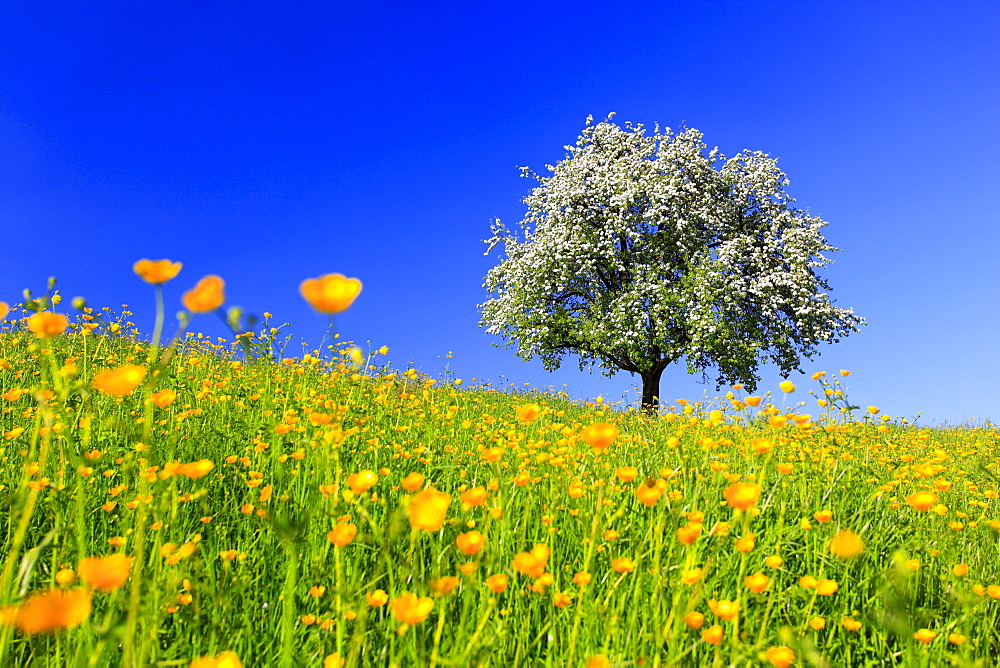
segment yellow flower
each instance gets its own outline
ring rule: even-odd
[[[831,596],[838,590],[839,586],[836,581],[828,579],[820,579],[816,585],[816,592],[818,595]]]
[[[746,398],[742,401],[746,404],[751,407],[755,407],[759,406],[763,398],[759,396],[751,396]]]
[[[66,316],[48,311],[43,311],[31,315],[28,319],[28,329],[38,338],[53,338],[57,336],[61,333],[69,326],[69,322]]]
[[[10,310],[9,304],[5,302],[0,301],[0,320],[5,319]]]
[[[702,525],[699,523],[690,522],[684,526],[677,529],[676,535],[679,542],[684,545],[690,545],[695,542],[702,530]]]
[[[425,620],[433,608],[434,604],[432,599],[425,597],[418,598],[414,593],[406,592],[393,600],[391,605],[393,614],[397,621],[405,624],[414,625]]]
[[[953,633],[948,636],[948,641],[953,644],[958,645],[964,644],[968,638],[966,636],[957,633]]]
[[[516,554],[513,560],[513,568],[518,572],[533,578],[539,578],[544,574],[550,553],[550,549],[545,544],[536,544],[530,552],[524,552]]]
[[[487,501],[489,494],[485,487],[478,486],[470,489],[461,494],[459,498],[463,505],[469,508],[481,506]]]
[[[177,395],[176,392],[170,389],[164,389],[154,393],[150,397],[150,401],[155,405],[161,408],[166,408],[172,404],[176,399]]]
[[[820,523],[827,523],[832,519],[833,513],[830,509],[825,509],[814,513],[813,517],[816,521]]]
[[[934,640],[937,635],[937,633],[926,628],[922,628],[915,633],[913,637],[918,641],[922,643],[928,643]]]
[[[686,614],[684,620],[685,625],[692,629],[699,629],[702,627],[704,620],[704,614],[696,611],[693,611]]]
[[[750,552],[754,549],[756,536],[751,532],[746,535],[736,540],[736,547],[737,551],[744,553]]]
[[[612,424],[603,422],[589,425],[583,428],[580,433],[580,438],[594,449],[603,450],[616,440],[619,435],[619,431],[618,427]]]
[[[862,627],[862,623],[850,617],[843,617],[841,622],[845,629],[849,631],[857,631]]]
[[[446,516],[452,497],[445,493],[437,491],[432,487],[428,487],[413,496],[409,506],[409,519],[412,528],[432,532],[440,530]]]
[[[611,566],[613,570],[619,573],[627,573],[635,569],[635,564],[632,560],[626,557],[621,557],[613,560],[612,559]]]
[[[753,593],[760,593],[764,591],[768,585],[770,580],[767,576],[760,572],[758,572],[745,578],[745,584]]]
[[[33,634],[51,632],[80,625],[90,614],[92,608],[90,591],[84,588],[65,590],[56,588],[33,594],[19,605],[0,609],[0,619],[2,623],[16,626],[22,633]]]
[[[425,478],[422,474],[415,472],[411,472],[401,481],[400,486],[408,492],[415,492],[423,486]]]
[[[754,483],[745,482],[741,482],[732,485],[724,491],[724,495],[730,506],[737,509],[746,510],[753,506],[757,501],[762,490],[761,486]]]
[[[502,574],[496,574],[488,577],[485,581],[488,588],[495,593],[501,593],[508,587],[508,579],[506,575]]]
[[[767,649],[765,655],[769,663],[777,668],[786,668],[795,662],[795,653],[791,648],[784,646],[776,646]]]
[[[637,487],[635,493],[641,502],[648,507],[656,505],[666,489],[666,482],[661,479],[654,480],[647,479]]]
[[[187,310],[193,313],[209,313],[221,307],[225,300],[224,295],[224,280],[216,275],[207,275],[198,282],[195,287],[182,295],[182,303]]]
[[[347,479],[347,484],[354,493],[359,494],[366,492],[378,482],[378,476],[375,472],[368,470],[365,470],[349,475]]]
[[[518,421],[532,423],[537,417],[542,409],[538,404],[525,404],[514,407]]]
[[[720,625],[716,624],[702,631],[701,634],[702,639],[707,643],[715,645],[720,644],[723,638],[724,632],[723,628]]]
[[[362,290],[362,282],[356,278],[348,278],[339,273],[325,274],[318,278],[306,279],[300,285],[300,294],[317,312],[332,315],[340,313],[348,309]]]
[[[134,263],[133,268],[135,273],[148,283],[155,285],[160,285],[172,279],[178,274],[182,267],[182,263],[178,262],[172,262],[166,259],[157,260],[141,259]]]
[[[189,665],[189,668],[244,668],[237,653],[233,651],[225,651],[214,657],[204,657],[193,659]]]
[[[776,466],[776,470],[780,473],[786,475],[791,474],[794,469],[794,464],[790,463],[777,463]]]
[[[779,383],[779,387],[786,393],[791,393],[795,391],[796,387],[791,381],[786,380]]]
[[[477,554],[484,546],[486,541],[486,536],[478,531],[470,531],[470,532],[459,534],[456,539],[456,545],[460,551],[467,555]]]
[[[906,497],[906,502],[915,509],[920,512],[925,512],[931,509],[934,505],[938,503],[939,498],[936,493],[928,491],[917,492]]]
[[[624,466],[616,468],[616,477],[622,482],[630,482],[636,478],[639,472],[636,467],[628,466]]]
[[[381,589],[365,594],[369,606],[374,608],[383,606],[387,602],[389,597],[385,591]]]
[[[858,535],[849,529],[844,529],[835,534],[828,544],[828,551],[835,556],[842,559],[850,559],[855,557],[862,553],[864,549],[864,543]]]
[[[77,569],[80,579],[92,588],[107,593],[119,588],[128,579],[133,559],[122,554],[114,554],[106,557],[88,557],[81,560]]]
[[[736,617],[741,607],[739,601],[719,600],[711,599],[708,603],[710,609],[714,615],[725,621],[731,620]]]
[[[587,659],[586,668],[609,668],[610,664],[610,660],[603,654],[598,654]]]
[[[681,583],[688,585],[692,585],[696,583],[701,579],[702,573],[702,569],[698,568],[694,568],[692,569],[684,570],[681,574]]]
[[[351,543],[354,539],[357,533],[357,526],[351,523],[339,522],[327,535],[329,541],[336,546],[343,547]]]
[[[959,577],[964,577],[968,573],[969,567],[967,563],[961,563],[956,565],[952,568],[952,572],[954,576]]]
[[[766,557],[764,562],[767,567],[774,569],[779,568],[783,563],[783,558],[778,555],[773,555]]]
[[[145,367],[137,365],[126,365],[116,368],[99,371],[93,379],[92,386],[102,394],[119,397],[128,396],[141,384],[145,377],[147,371]]]
[[[815,630],[820,630],[826,627],[826,620],[821,617],[815,617],[809,622],[809,626]]]

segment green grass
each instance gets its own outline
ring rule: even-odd
[[[823,410],[813,406],[811,427],[771,426],[766,418],[801,411],[780,398],[751,409],[736,396],[674,408],[657,419],[542,392],[524,395],[353,365],[347,352],[280,363],[238,361],[230,347],[191,336],[125,398],[103,395],[91,385],[98,370],[149,363],[150,349],[125,325],[117,335],[106,326],[41,340],[9,322],[0,344],[0,517],[4,517],[0,602],[15,607],[33,592],[82,584],[57,584],[86,557],[122,553],[136,558],[127,582],[112,592],[93,592],[93,609],[83,624],[51,633],[23,634],[12,622],[0,627],[0,665],[189,665],[193,659],[234,651],[246,666],[334,666],[336,653],[350,666],[603,666],[612,666],[767,665],[767,649],[788,646],[800,665],[995,665],[999,649],[999,585],[996,429],[929,429],[873,418],[846,419],[843,395]],[[412,472],[453,498],[437,531],[412,530],[403,479]],[[408,591],[434,601],[428,617],[410,626],[395,620],[392,601]],[[726,505],[724,491],[736,481],[754,481],[763,488],[753,511],[743,512]],[[841,527],[858,532],[866,547],[848,561],[829,554],[827,543]],[[579,437],[584,426],[613,422],[621,434],[604,452],[593,449]],[[519,573],[514,558],[540,544],[550,551],[540,579]],[[904,499],[937,483],[940,508],[919,513]],[[208,459],[215,467],[202,478],[166,474],[171,465]],[[486,547],[472,556],[458,550],[455,538],[474,529],[486,535]],[[722,622],[710,611],[709,599],[740,601],[738,617]],[[355,524],[357,537],[341,548],[326,537],[338,522]],[[798,584],[803,576],[835,580],[839,589],[828,597]],[[379,479],[364,493],[349,491],[348,476],[368,469]],[[676,530],[699,518],[703,530],[692,545],[680,544]],[[482,506],[462,505],[460,495],[480,485],[489,493]],[[147,401],[153,391],[175,390],[177,399],[164,409]],[[541,407],[533,422],[518,422],[515,407],[530,402]],[[750,592],[744,580],[759,571],[770,579],[762,593]],[[664,492],[648,507],[635,492],[644,483]],[[716,623],[724,629],[720,644],[705,642],[701,633]],[[508,576],[507,590],[495,593],[485,581],[498,573]],[[683,621],[690,611],[704,613],[704,626],[693,630]],[[682,572],[701,567],[701,580],[682,585]],[[385,591],[390,602],[374,608],[365,596]],[[171,554],[188,542],[194,552],[169,564]],[[938,634],[926,644],[912,637],[922,627]],[[618,573],[611,563],[624,556],[635,569]],[[755,535],[751,551],[736,550],[737,539]],[[842,388],[828,377],[817,380],[817,390]],[[459,584],[447,594],[438,590],[454,575]],[[592,576],[586,587],[573,580],[580,571]],[[969,565],[964,578],[951,571],[960,562]],[[783,563],[770,569],[764,558],[778,555]],[[845,616],[862,624],[856,631],[844,627]],[[833,512],[827,523],[813,517],[825,509]],[[949,643],[950,633],[966,636],[964,644]],[[779,473],[778,463],[794,464],[791,474]]]

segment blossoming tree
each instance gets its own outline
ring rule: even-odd
[[[517,233],[494,218],[487,256],[502,242],[504,258],[488,272],[483,286],[495,296],[479,306],[486,332],[499,335],[526,361],[537,354],[548,371],[558,368],[566,354],[578,354],[581,368],[596,366],[610,376],[620,369],[642,377],[642,407],[656,410],[661,374],[669,364],[685,359],[689,373],[714,371],[717,383],[743,383],[752,391],[758,365],[772,360],[785,376],[800,367],[801,357],[811,358],[820,342],[836,342],[865,323],[849,309],[836,308],[827,295],[828,285],[815,271],[831,262],[823,253],[836,250],[819,233],[826,222],[792,206],[794,200],[782,191],[789,181],[767,153],[744,151],[729,159],[705,145],[698,130],[686,128],[646,136],[643,125],[618,127],[611,116],[594,126],[591,116],[575,146],[565,146],[569,154],[543,177],[522,166],[521,173],[540,182],[523,201],[529,207]]]

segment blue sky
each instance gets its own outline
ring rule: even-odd
[[[134,259],[166,257],[184,262],[183,272],[166,287],[169,313],[179,309],[180,294],[209,272],[226,278],[228,302],[258,313],[269,310],[301,338],[318,343],[325,324],[297,295],[301,279],[335,271],[362,279],[365,291],[338,323],[343,336],[389,347],[391,362],[439,375],[447,362],[458,377],[566,389],[572,397],[621,398],[639,379],[578,372],[572,359],[557,373],[544,372],[539,361],[524,363],[477,327],[483,276],[498,258],[483,256],[492,216],[516,224],[532,182],[520,177],[517,167],[556,164],[583,129],[586,116],[677,128],[684,121],[729,156],[746,147],[778,156],[799,206],[827,219],[826,239],[843,250],[826,271],[836,305],[853,307],[870,324],[802,366],[805,373],[850,368],[849,394],[855,402],[926,423],[1000,419],[996,249],[1000,244],[1000,4],[993,2],[479,2],[75,2],[7,2],[0,6],[0,224],[4,238],[0,300],[17,301],[24,287],[43,292],[47,276],[56,275],[64,295],[85,295],[92,305],[129,305],[145,332],[152,326],[152,292],[130,271]],[[675,365],[662,378],[662,398],[715,396],[715,389]],[[776,370],[762,367],[760,389],[778,391]],[[218,335],[218,323],[199,316],[194,327]],[[803,401],[812,381],[795,373]]]

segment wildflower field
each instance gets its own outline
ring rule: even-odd
[[[160,307],[153,337],[142,337],[124,314],[66,306],[53,294],[6,313],[0,340],[0,666],[75,666],[768,666],[996,665],[1000,658],[1000,516],[997,498],[998,434],[995,428],[939,429],[917,427],[847,403],[846,371],[814,374],[814,391],[788,383],[756,397],[736,387],[715,401],[671,401],[656,416],[548,393],[517,393],[390,369],[379,361],[385,353],[337,343],[293,359],[274,354],[279,328],[240,331],[234,343],[186,334],[162,344],[162,284],[177,274],[171,265],[136,263],[136,273],[156,287]],[[302,294],[322,314],[344,311],[361,288],[336,274],[303,283]],[[222,279],[207,277],[183,299],[189,314],[210,313],[224,304]]]

